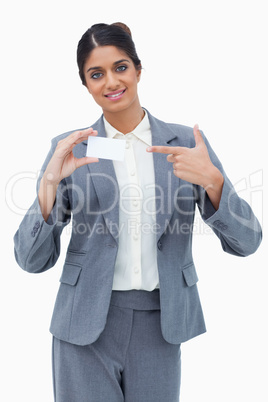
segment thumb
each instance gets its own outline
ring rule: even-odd
[[[196,146],[198,146],[204,143],[203,137],[202,136],[200,132],[198,124],[195,124],[193,130],[194,135],[195,139]]]

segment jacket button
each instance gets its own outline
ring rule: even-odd
[[[38,229],[40,228],[40,221],[36,221],[34,226]]]
[[[32,238],[33,237],[35,237],[35,232],[33,230],[31,233]]]
[[[225,230],[229,227],[222,222],[223,221],[217,220],[212,223],[218,228],[222,230]]]

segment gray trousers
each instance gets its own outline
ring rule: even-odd
[[[160,326],[160,310],[159,289],[152,292],[132,290],[130,291],[113,291],[106,325],[104,330],[96,341],[90,345],[80,346],[69,343],[53,338],[53,374],[55,402],[179,402],[181,365],[180,356],[180,345],[173,345],[166,342],[163,338]]]

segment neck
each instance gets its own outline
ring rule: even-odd
[[[145,114],[144,110],[141,107],[139,103],[135,108],[132,108],[128,109],[118,112],[108,112],[103,110],[103,113],[106,120],[117,130],[124,134],[126,134],[132,131],[136,128],[143,118]]]

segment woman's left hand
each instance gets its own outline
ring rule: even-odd
[[[207,192],[215,209],[218,209],[221,196],[224,179],[220,171],[212,163],[205,143],[197,125],[195,125],[193,129],[195,140],[195,148],[160,146],[152,146],[146,149],[148,152],[152,152],[168,154],[167,161],[173,163],[173,171],[175,176],[190,183],[202,186]]]

